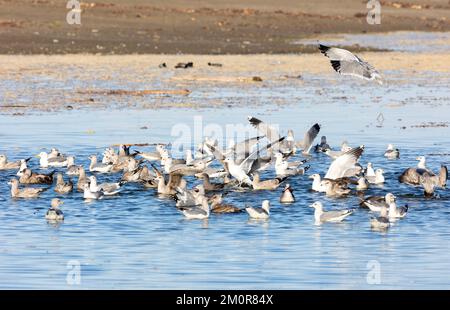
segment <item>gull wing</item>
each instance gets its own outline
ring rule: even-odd
[[[347,170],[353,168],[361,155],[364,149],[364,145],[356,148],[354,148],[348,151],[336,158],[331,164],[325,177],[325,178],[334,180],[335,179],[340,178],[344,176]]]
[[[256,128],[258,132],[267,137],[267,139],[271,142],[272,142],[280,138],[279,132],[275,129],[269,125],[258,119],[254,117],[250,116],[248,118],[249,123],[255,128]]]
[[[241,169],[243,169],[246,174],[250,173],[252,167],[254,163],[259,157],[259,153],[272,147],[272,146],[277,144],[281,142],[285,139],[285,137],[281,137],[276,140],[277,141],[272,142],[261,148],[258,148],[254,151],[246,158],[242,162],[240,165]]]

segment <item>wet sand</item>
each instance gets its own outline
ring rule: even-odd
[[[121,1],[117,0],[82,2],[81,25],[70,25],[66,23],[66,1],[37,0],[0,0],[0,54],[62,54],[85,53],[118,54],[162,54],[234,54],[315,52],[315,48],[307,45],[296,45],[291,42],[307,38],[315,38],[320,34],[347,33],[367,33],[405,30],[412,31],[450,31],[450,5],[447,0],[421,1],[412,0],[382,1],[381,25],[369,25],[366,21],[367,12],[366,1],[342,0],[338,6],[334,0],[310,1],[306,0],[254,1],[245,1],[232,0],[225,3],[209,0],[198,1],[166,0],[156,0],[152,1],[138,0]],[[368,50],[357,46],[351,46],[353,50]]]
[[[385,85],[379,86],[371,82],[340,76],[333,71],[327,59],[320,54],[288,55],[149,55],[110,56],[90,55],[17,56],[7,55],[0,56],[0,85],[3,90],[0,102],[0,114],[19,114],[37,111],[52,111],[70,109],[99,109],[115,107],[133,107],[151,109],[182,107],[225,107],[243,102],[229,102],[216,95],[224,90],[239,93],[265,91],[272,92],[276,97],[286,87],[298,88],[319,87],[335,89],[341,84],[364,88],[370,87],[374,88],[379,87],[389,93],[389,88],[402,87],[410,84],[445,85],[449,80],[450,67],[441,65],[450,62],[449,53],[439,54],[387,52],[367,52],[359,55],[375,66],[385,77]],[[188,69],[174,69],[176,63],[192,61],[194,66]],[[222,65],[222,67],[209,66],[208,62]],[[167,68],[159,68],[160,63],[166,63]]]

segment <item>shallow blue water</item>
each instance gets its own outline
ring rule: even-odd
[[[50,199],[57,196],[52,188],[36,200],[15,200],[10,198],[6,182],[16,171],[0,172],[0,288],[114,288],[263,289],[362,288],[366,289],[413,288],[450,288],[450,231],[449,190],[438,190],[439,199],[424,199],[421,190],[398,184],[397,177],[405,168],[416,165],[415,157],[428,154],[428,166],[436,171],[441,164],[450,164],[449,127],[417,128],[413,126],[428,122],[448,122],[449,106],[448,75],[431,80],[428,76],[417,77],[408,83],[393,83],[381,87],[348,79],[337,87],[334,76],[305,76],[304,82],[288,81],[281,85],[249,86],[244,91],[232,85],[215,91],[199,85],[186,101],[225,100],[235,103],[233,108],[170,109],[152,110],[137,108],[119,108],[106,111],[91,109],[51,113],[30,113],[23,116],[0,115],[0,153],[6,153],[12,160],[37,154],[43,148],[58,147],[62,152],[76,155],[76,163],[87,165],[87,157],[113,144],[173,141],[171,134],[172,126],[183,123],[193,128],[194,116],[202,116],[204,125],[246,124],[246,115],[253,115],[279,126],[283,134],[291,127],[299,138],[316,121],[322,125],[321,135],[326,135],[335,148],[345,139],[353,146],[365,144],[366,148],[361,160],[364,165],[369,161],[385,170],[387,181],[384,186],[371,188],[366,194],[375,195],[391,191],[397,195],[400,204],[409,204],[410,212],[385,233],[371,231],[369,223],[370,211],[359,209],[343,223],[314,226],[312,209],[307,206],[317,200],[323,201],[326,209],[358,208],[358,198],[353,195],[347,198],[333,199],[310,191],[310,181],[303,175],[288,180],[294,188],[297,201],[290,205],[280,205],[278,201],[281,190],[237,193],[232,191],[224,200],[241,207],[247,204],[258,206],[264,198],[272,202],[271,218],[264,222],[249,221],[246,214],[214,215],[207,221],[187,220],[175,209],[173,201],[156,196],[153,190],[145,190],[137,184],[127,184],[119,196],[89,203],[84,202],[80,193],[63,196],[65,219],[60,226],[48,224],[44,218]],[[330,161],[326,156],[314,154],[310,161],[310,173],[325,173]],[[81,284],[72,286],[67,280],[68,263],[80,262]],[[383,155],[387,143],[394,143],[401,151],[401,160],[387,161]],[[367,278],[373,260],[380,264],[380,284],[368,284]],[[120,175],[99,175],[100,180],[118,180]],[[33,157],[31,167],[38,170],[38,159]],[[274,176],[270,169],[262,178]],[[189,178],[190,185],[199,181]],[[381,112],[385,120],[377,119]]]

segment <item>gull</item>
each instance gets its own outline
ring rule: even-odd
[[[291,185],[290,184],[286,184],[284,189],[280,197],[280,202],[283,203],[291,203],[295,202],[295,198],[293,193],[293,189]]]
[[[174,173],[170,173],[168,182],[166,184],[166,181],[163,174],[151,163],[150,163],[156,174],[155,180],[158,184],[157,189],[158,194],[169,195],[175,195],[176,193],[176,189],[180,184],[182,177],[180,174]]]
[[[47,190],[47,188],[33,188],[29,187],[21,189],[19,189],[19,182],[17,179],[13,178],[8,183],[11,187],[11,197],[16,198],[36,198],[43,192]]]
[[[75,157],[73,156],[68,156],[67,159],[67,169],[66,174],[70,176],[77,176],[79,173],[79,168],[82,166],[75,165]]]
[[[315,152],[326,152],[327,150],[331,150],[331,148],[327,142],[327,140],[326,136],[323,136],[322,135],[320,144],[317,144],[314,148]]]
[[[389,218],[390,220],[398,218],[402,218],[405,217],[408,211],[408,205],[406,205],[403,207],[397,207],[396,202],[395,195],[393,199],[389,202]]]
[[[51,206],[47,211],[45,217],[47,220],[52,221],[63,221],[64,219],[64,215],[61,209],[59,208],[64,202],[57,198],[53,198],[51,201]]]
[[[435,187],[445,188],[448,177],[448,170],[446,166],[442,165],[438,176],[426,167],[426,159],[423,155],[416,158],[419,162],[416,168],[408,168],[401,174],[399,178],[399,182],[415,186],[422,186],[424,189],[425,196],[429,196],[433,195]]]
[[[393,144],[389,144],[386,151],[385,150],[384,156],[388,158],[389,159],[397,159],[401,156],[400,155],[399,149],[396,148],[395,149]]]
[[[315,222],[316,226],[324,222],[340,222],[348,216],[354,212],[354,210],[352,209],[343,210],[335,211],[324,211],[323,208],[323,204],[318,201],[309,206],[315,209],[314,214]]]
[[[361,177],[360,177],[357,182],[356,190],[360,191],[367,190],[369,187],[369,182],[365,179],[367,178]]]
[[[42,168],[55,167],[66,167],[67,165],[67,159],[64,157],[56,156],[58,157],[48,158],[48,154],[44,152],[41,152],[38,156],[40,159],[40,165]]]
[[[348,187],[348,182],[345,181],[341,179],[337,180],[325,179],[323,181],[325,185],[326,190],[325,192],[327,196],[342,196],[350,194],[351,190]]]
[[[20,162],[20,166],[18,172],[15,174],[20,177],[23,173],[24,170],[27,169],[27,162],[31,159],[29,158],[27,159],[22,159]]]
[[[301,174],[301,175],[305,173],[309,168],[308,166],[304,168],[300,168],[298,167],[306,162],[306,161],[307,160],[293,163],[286,161],[283,159],[283,155],[281,153],[277,152],[275,155],[275,167],[276,175],[279,176],[289,176]]]
[[[73,184],[71,180],[69,179],[68,183],[64,181],[62,173],[58,173],[56,176],[57,178],[56,187],[55,185],[54,191],[61,194],[65,194],[70,193],[73,189]]]
[[[239,213],[243,212],[243,210],[237,207],[230,204],[227,204],[223,203],[222,194],[215,194],[210,198],[211,206],[211,212],[214,213]]]
[[[52,148],[50,152],[48,154],[48,159],[58,158],[62,161],[64,161],[66,159],[64,155],[60,153],[60,151],[58,149],[54,148]]]
[[[237,179],[240,185],[245,184],[251,187],[252,182],[249,175],[255,171],[260,168],[260,164],[258,161],[260,158],[260,152],[269,149],[274,145],[284,140],[286,138],[282,137],[275,141],[270,143],[263,147],[254,151],[246,158],[239,164],[236,164],[233,158],[229,157],[225,158],[224,162],[226,165],[231,175],[236,179]]]
[[[93,200],[102,199],[104,195],[102,191],[98,191],[94,192],[90,190],[90,185],[89,183],[85,183],[84,186],[84,192],[83,197],[84,199]]]
[[[17,169],[21,167],[22,161],[25,161],[25,163],[31,159],[31,158],[26,159],[13,162],[8,162],[7,156],[2,154],[0,154],[0,170],[4,170]]]
[[[385,207],[387,206],[382,206],[380,212],[380,216],[376,217],[372,217],[370,221],[371,227],[375,229],[382,229],[382,230],[386,229],[390,226],[390,222],[388,216],[388,209]]]
[[[176,189],[177,193],[175,194],[176,206],[179,207],[183,207],[196,206],[201,204],[202,200],[205,196],[205,190],[203,186],[204,185],[199,185],[195,186],[191,191],[186,188],[187,184],[185,182],[181,182],[179,186]]]
[[[141,179],[141,175],[143,172],[143,167],[138,166],[138,165],[135,159],[130,157],[127,161],[127,168],[126,168],[124,173],[122,176],[121,180],[127,182],[139,182]],[[145,171],[144,173],[143,177],[145,175]],[[148,169],[147,167],[147,171],[148,173]]]
[[[112,170],[113,166],[114,165],[110,164],[97,163],[97,156],[95,155],[91,155],[90,157],[89,155],[90,162],[91,160],[89,167],[89,171],[93,172],[106,173],[110,172]]]
[[[31,171],[31,169],[27,168],[22,173],[22,174],[19,179],[19,182],[23,184],[50,184],[50,186],[53,182],[53,176],[55,172],[55,171],[50,172],[52,173],[46,174],[38,174]]]
[[[104,196],[109,196],[117,194],[120,192],[120,189],[125,182],[121,181],[116,183],[104,183],[98,184],[97,179],[94,175],[89,177],[90,183],[90,191],[93,192],[102,192]]]
[[[330,47],[320,44],[319,45],[319,49],[323,54],[329,58],[332,66],[335,71],[342,75],[349,75],[368,80],[372,80],[377,82],[381,85],[383,83],[381,75],[378,72],[374,67],[357,56],[347,50],[334,47]]]
[[[370,184],[382,184],[385,182],[385,178],[383,174],[384,172],[384,170],[382,169],[376,169],[375,174],[374,176],[367,176],[365,177]]]
[[[367,177],[375,177],[375,169],[374,171],[373,166],[371,162],[368,162],[367,166],[365,170],[364,175]]]
[[[203,174],[207,174],[210,179],[215,178],[223,178],[228,175],[228,173],[225,169],[221,168],[211,168],[210,166],[206,168],[201,172],[197,173],[194,175],[198,178],[202,178],[203,176]]]
[[[201,203],[202,204],[198,207],[194,207],[186,209],[182,209],[182,212],[184,216],[188,219],[205,219],[209,217],[210,213],[210,208],[207,200],[204,196]]]
[[[334,160],[331,164],[324,178],[332,179],[336,179],[341,178],[347,175],[348,170],[356,169],[356,164],[364,149],[364,145],[359,146],[361,147],[354,148],[344,153]]]
[[[395,201],[395,197],[392,193],[388,193],[384,196],[371,196],[365,199],[360,202],[360,206],[369,208],[372,212],[380,212],[383,207],[388,208],[390,203]]]
[[[157,161],[161,160],[163,150],[165,150],[165,146],[161,144],[157,144],[156,147],[156,152],[144,152],[136,151],[138,155],[148,161]]]
[[[78,180],[77,185],[77,190],[82,192],[83,190],[84,192],[84,186],[87,182],[86,173],[85,174],[85,170],[82,166],[80,167],[79,168]]]
[[[257,129],[257,131],[267,137],[267,139],[271,142],[275,141],[281,137],[277,130],[273,127],[254,117],[250,116],[249,115],[248,120],[251,125]],[[314,140],[317,136],[320,130],[320,125],[316,123],[305,133],[303,140],[295,143],[295,146],[302,149],[302,154],[309,154],[311,147],[312,149],[312,144]],[[283,145],[291,143],[293,139],[293,133],[294,132],[290,131],[290,139],[285,139],[287,140],[280,145],[280,149]]]
[[[273,190],[277,189],[282,182],[288,178],[286,176],[280,177],[274,178],[276,179],[271,179],[260,181],[260,176],[258,172],[253,172],[251,175],[253,176],[252,185],[253,189],[256,190]]]
[[[225,184],[221,183],[212,183],[211,184],[209,175],[206,173],[202,173],[201,177],[203,180],[203,186],[206,191],[214,191],[221,190],[224,188]]]
[[[270,204],[269,200],[264,200],[262,203],[262,207],[260,208],[258,208],[246,206],[245,210],[246,210],[249,215],[250,218],[253,219],[268,219],[270,215]]]
[[[186,160],[184,159],[175,159],[171,157],[168,150],[166,149],[165,149],[161,151],[161,160],[160,162],[162,166],[164,166],[169,158],[171,159],[171,164],[186,164]]]
[[[327,186],[323,180],[321,180],[321,176],[318,174],[314,174],[308,177],[313,180],[312,185],[312,190],[318,192],[326,192],[327,188]]]

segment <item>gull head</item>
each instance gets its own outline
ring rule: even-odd
[[[425,156],[419,156],[415,159],[422,162],[425,161]]]
[[[394,148],[393,144],[389,144],[388,143],[387,150],[394,150]]]
[[[317,210],[322,210],[323,206],[321,202],[317,201],[315,202],[308,207],[311,207]]]
[[[48,154],[44,152],[40,152],[37,156],[39,158],[46,159],[48,156]]]
[[[53,198],[51,201],[51,207],[57,209],[62,205],[65,203],[61,200],[57,198]]]
[[[391,193],[387,193],[385,197],[386,204],[387,203],[389,204],[395,202],[396,196],[395,196]]]
[[[309,176],[309,179],[317,180],[321,180],[319,179],[321,178],[319,174],[313,174]]]

